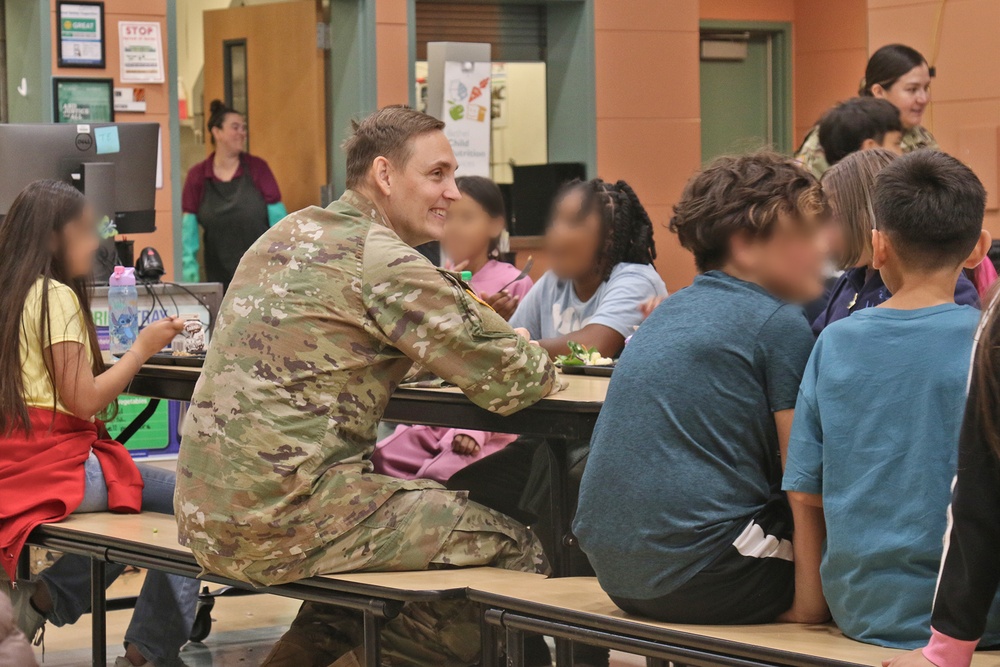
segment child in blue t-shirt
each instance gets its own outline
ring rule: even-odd
[[[872,261],[893,297],[827,327],[820,336],[806,368],[796,407],[783,486],[801,510],[795,514],[795,528],[809,538],[796,543],[796,613],[821,614],[825,608],[821,588],[834,620],[848,637],[894,648],[914,648],[927,642],[952,480],[956,472],[959,437],[978,310],[954,303],[954,285],[963,268],[977,266],[989,249],[990,237],[982,228],[986,193],[974,173],[954,158],[938,152],[918,151],[892,161],[876,175],[872,206],[877,227],[872,235]],[[1000,641],[1000,617],[994,616],[984,644]]]
[[[824,252],[820,228],[827,209],[817,181],[791,159],[768,153],[720,159],[688,182],[670,225],[684,247],[693,252],[700,274],[691,285],[664,300],[633,336],[616,369],[592,438],[574,530],[604,589],[623,611],[673,623],[736,624],[769,622],[788,609],[794,598],[790,510],[780,489],[782,452],[790,427],[799,381],[815,339],[800,307],[788,303],[806,303],[822,294]]]

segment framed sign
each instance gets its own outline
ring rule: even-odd
[[[53,78],[53,94],[55,110],[55,122],[70,123],[114,122],[114,91],[112,79],[94,78],[57,78]]]
[[[58,67],[105,68],[105,53],[104,2],[82,1],[76,2],[61,1],[57,2],[57,43]]]
[[[162,43],[159,22],[120,21],[118,24],[120,60],[120,80],[124,83],[165,83]]]

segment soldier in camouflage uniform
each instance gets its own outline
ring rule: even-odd
[[[815,125],[809,132],[795,155],[797,160],[819,180],[829,167],[822,147],[819,141],[819,126]],[[918,149],[927,148],[938,150],[938,145],[932,134],[921,126],[914,126],[905,131],[902,137],[901,147],[904,154]]]
[[[349,191],[326,209],[312,207],[293,213],[262,236],[244,256],[222,305],[211,346],[184,425],[175,504],[180,536],[205,570],[257,585],[280,584],[319,574],[490,565],[525,571],[543,571],[547,567],[537,539],[519,523],[426,480],[405,481],[371,473],[377,426],[392,392],[415,363],[458,386],[477,405],[505,416],[532,404],[551,392],[557,377],[546,353],[510,328],[502,318],[478,300],[458,276],[435,268],[411,247],[439,236],[449,202],[460,197],[454,182],[455,158],[439,121],[409,109],[392,106],[361,121],[346,144]],[[469,665],[478,660],[479,634],[476,611],[468,602],[409,605],[400,617],[388,623],[383,634],[387,665]],[[362,643],[362,626],[355,613],[305,602],[295,622],[264,663],[270,666],[323,667],[347,655]]]

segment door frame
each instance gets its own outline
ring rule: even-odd
[[[792,24],[788,22],[770,22],[742,20],[700,20],[699,25],[699,32],[713,30],[770,34],[772,38],[772,100],[774,149],[782,153],[790,154],[793,149],[793,142],[792,53]],[[700,66],[700,45],[699,47],[699,68]]]

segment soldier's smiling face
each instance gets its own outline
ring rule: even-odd
[[[404,165],[389,165],[388,186],[385,201],[385,213],[397,234],[409,245],[414,246],[441,238],[447,213],[452,202],[462,198],[455,182],[456,159],[447,137],[439,130],[419,135],[410,140],[410,154]]]

